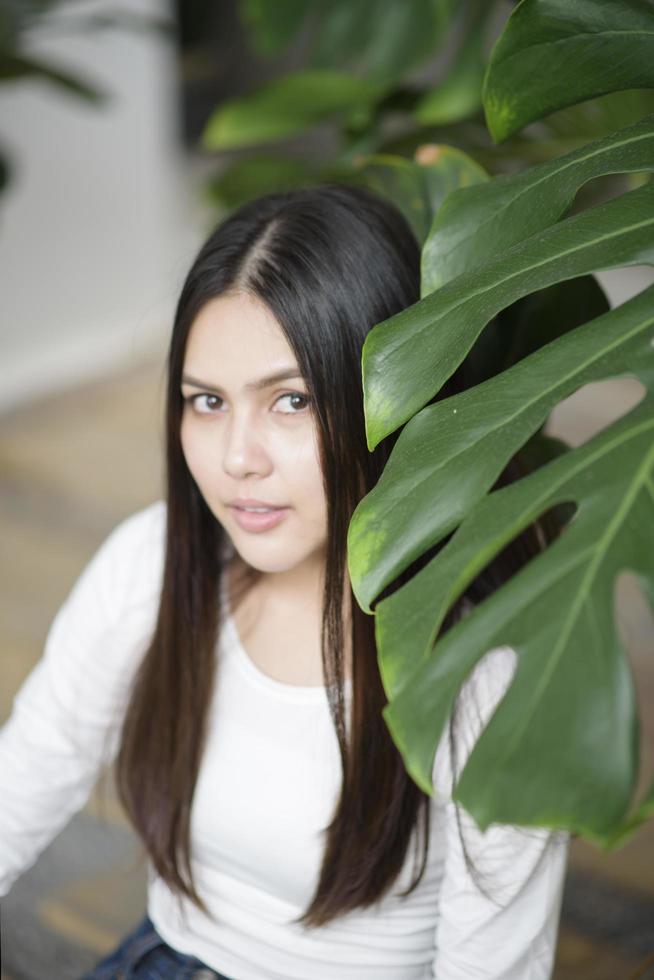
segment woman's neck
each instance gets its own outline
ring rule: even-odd
[[[300,567],[278,572],[259,572],[252,584],[252,570],[237,552],[231,559],[228,565],[228,577],[232,586],[230,593],[238,604],[240,592],[252,593],[256,598],[256,604],[264,608],[271,606],[292,614],[301,609],[317,612],[322,609],[325,570],[324,563],[305,563]]]
[[[226,566],[226,582],[229,605],[246,647],[248,637],[269,637],[271,647],[275,646],[277,637],[284,636],[293,637],[309,658],[317,663],[321,661],[321,639],[324,579],[324,566],[302,570],[302,576],[284,572],[264,573],[248,585],[248,566],[236,553]],[[345,677],[351,677],[351,601],[349,579],[346,572],[344,595],[344,645]]]

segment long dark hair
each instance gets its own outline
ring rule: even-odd
[[[221,624],[218,596],[226,534],[205,503],[187,467],[180,444],[182,366],[190,327],[207,300],[237,290],[254,295],[273,312],[294,352],[315,405],[328,516],[326,568],[323,598],[322,649],[324,680],[342,761],[342,790],[326,834],[322,867],[312,902],[297,922],[317,927],[350,910],[371,905],[389,890],[404,864],[411,836],[422,827],[422,861],[404,896],[417,886],[425,870],[429,843],[430,799],[408,776],[381,714],[386,702],[377,662],[373,617],[360,611],[346,577],[346,532],[356,504],[376,484],[398,435],[391,436],[370,453],[365,440],[360,351],[369,328],[419,300],[420,293],[420,247],[397,207],[364,188],[325,183],[316,187],[266,195],[241,207],[218,226],[200,250],[188,274],[177,305],[168,358],[167,418],[167,512],[166,545],[161,598],[153,637],[137,673],[124,722],[116,772],[120,797],[158,873],[172,890],[208,911],[194,884],[191,867],[190,815],[215,677],[215,647]],[[523,533],[475,585],[475,598],[485,595],[542,548],[533,527]],[[352,713],[346,726],[343,655],[345,630],[352,631]],[[442,398],[466,386],[461,371],[442,389]],[[352,622],[343,623],[344,589],[350,589]],[[513,461],[497,483],[501,486],[519,474]],[[443,624],[444,630],[461,616],[460,601]],[[397,580],[409,579],[413,567]]]

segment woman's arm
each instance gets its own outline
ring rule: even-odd
[[[6,894],[20,874],[32,865],[43,850],[86,801],[103,766],[112,760],[117,750],[119,732],[131,680],[151,636],[157,610],[161,576],[165,507],[160,501],[123,521],[108,537],[81,574],[50,627],[43,655],[14,697],[12,714],[0,732],[0,895]]]
[[[433,977],[440,980],[550,980],[553,968],[568,850],[569,835],[540,828],[523,829],[494,823],[483,836],[467,813],[460,810],[466,848],[481,876],[481,885],[490,893],[488,899],[477,889],[464,860],[452,801],[446,801],[444,820],[447,851],[439,905],[440,916],[436,931],[436,951]]]
[[[433,782],[442,795],[439,828],[445,836],[445,862],[439,902],[439,917],[436,929],[433,977],[437,980],[549,980],[553,970],[570,834],[545,828],[522,828],[492,823],[483,834],[468,813],[459,805],[459,818],[466,849],[488,898],[477,888],[463,853],[455,805],[451,798],[452,772],[447,731],[436,754]],[[512,678],[515,654],[509,647],[497,648],[481,662],[464,689],[456,767],[459,775],[474,744]]]

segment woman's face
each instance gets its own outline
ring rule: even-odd
[[[238,554],[248,564],[264,572],[303,571],[324,566],[327,514],[319,457],[317,425],[309,393],[289,343],[274,316],[262,302],[246,293],[219,296],[207,302],[193,322],[185,351],[181,390],[184,402],[180,440],[187,465],[209,509],[226,530]],[[238,507],[247,497],[253,500],[246,506],[282,508],[264,513],[248,513]],[[286,377],[269,380],[282,372]]]

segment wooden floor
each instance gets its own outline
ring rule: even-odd
[[[51,619],[81,570],[109,531],[124,517],[162,495],[161,405],[164,388],[161,361],[33,405],[0,420],[0,547],[1,551],[0,630],[3,654],[0,669],[0,719],[8,716],[15,691],[40,656]],[[74,980],[134,926],[145,910],[145,875],[138,848],[108,782],[103,805],[97,789],[89,803],[2,902],[1,919],[3,979],[10,980]],[[645,980],[654,978],[654,962],[640,973],[637,967],[654,954],[654,824],[651,820],[623,850],[607,855],[578,840],[572,844],[555,978],[563,980]],[[629,580],[621,584],[620,620],[643,704],[643,760],[650,779],[654,770],[654,628],[650,611]],[[578,442],[626,407],[634,392],[622,382],[569,406],[557,415],[559,430]]]

